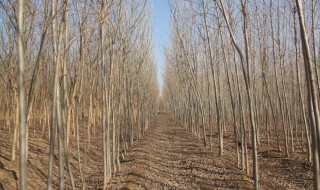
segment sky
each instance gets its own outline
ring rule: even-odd
[[[154,51],[157,63],[157,74],[158,80],[160,87],[160,95],[163,83],[164,60],[164,53],[163,49],[164,45],[168,43],[169,40],[168,35],[169,37],[170,16],[170,12],[169,7],[168,0],[151,0],[151,9],[153,20],[153,33]]]

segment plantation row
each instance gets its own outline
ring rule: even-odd
[[[166,49],[166,65],[163,94],[164,105],[175,119],[203,141],[204,146],[212,146],[218,143],[220,155],[224,155],[225,132],[232,131],[232,137],[235,145],[233,150],[237,153],[237,165],[249,174],[253,175],[256,190],[259,188],[259,162],[258,151],[266,150],[261,146],[275,147],[287,157],[295,157],[299,160],[303,151],[302,160],[307,160],[313,164],[314,180],[314,189],[320,189],[319,176],[319,145],[320,141],[319,114],[318,106],[320,93],[319,62],[319,11],[319,1],[307,0],[302,4],[300,0],[292,1],[257,1],[243,0],[239,1],[217,0],[208,0],[172,2],[171,10],[172,24],[171,43]],[[218,134],[219,142],[213,142],[214,134]]]
[[[152,50],[149,4],[146,0],[122,1],[94,1],[90,0],[78,1],[58,0],[47,1],[26,1],[20,0],[16,2],[8,1],[1,1],[0,6],[0,72],[1,80],[0,84],[1,94],[1,127],[4,131],[12,145],[11,161],[17,160],[16,156],[19,152],[20,170],[20,189],[26,189],[27,174],[26,169],[29,152],[28,147],[31,134],[33,139],[40,137],[47,139],[49,152],[48,170],[44,171],[47,175],[47,189],[63,189],[67,183],[68,187],[74,189],[81,184],[82,189],[86,188],[83,175],[84,166],[81,162],[81,144],[85,143],[85,147],[88,151],[97,145],[91,145],[91,139],[101,135],[101,159],[103,175],[103,189],[120,167],[120,157],[132,144],[134,139],[142,136],[157,113],[159,97],[159,93],[156,75],[156,65]],[[70,164],[70,153],[67,148],[72,144],[76,143],[77,159],[78,165],[75,172]],[[54,153],[56,145],[57,151],[59,167],[55,167],[56,163]],[[28,176],[28,184],[32,185],[33,179]],[[54,179],[58,176],[58,185]]]

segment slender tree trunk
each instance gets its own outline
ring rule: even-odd
[[[26,135],[27,131],[26,126],[25,105],[24,72],[24,46],[23,41],[24,21],[23,23],[24,17],[24,2],[23,0],[19,0],[18,2],[17,23],[18,24],[17,39],[18,61],[19,61],[18,80],[18,86],[19,108],[19,130],[20,138],[19,136],[20,150],[19,162],[20,172],[20,189],[25,190],[27,189],[27,157],[26,153],[27,137]]]
[[[245,81],[248,99],[249,106],[249,110],[252,133],[252,148],[253,166],[254,188],[257,189],[259,188],[258,179],[258,163],[256,139],[256,128],[254,116],[254,109],[252,99],[252,95],[250,83],[250,73],[248,59],[248,46],[247,31],[246,5],[246,1],[244,4],[242,1],[242,9],[244,24],[244,35],[246,46],[246,50],[247,60],[245,61],[242,51],[236,42],[232,31],[227,17],[226,15],[224,6],[222,0],[220,0],[220,3],[222,7],[222,10],[224,18],[227,24],[230,35],[231,38],[234,45],[237,50],[241,60],[242,66],[243,74]],[[244,66],[245,62],[247,66],[247,72],[244,67]]]
[[[305,27],[304,18],[304,14],[302,8],[301,2],[300,0],[296,0],[296,5],[298,13],[300,26],[301,43],[302,45],[304,59],[308,85],[309,109],[310,115],[311,115],[310,119],[312,124],[312,144],[313,150],[314,184],[314,189],[316,190],[320,190],[319,165],[319,133],[320,129],[319,128],[320,122],[319,117],[318,100],[315,86],[315,82],[313,72],[313,66],[311,60],[310,51],[308,42],[308,38]],[[312,100],[312,104],[310,103]]]

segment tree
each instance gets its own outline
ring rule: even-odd
[[[319,127],[320,123],[319,118],[318,99],[315,82],[314,75],[313,73],[314,69],[311,61],[310,50],[308,42],[308,38],[305,27],[304,18],[304,14],[302,9],[302,5],[300,0],[296,0],[296,5],[299,18],[300,27],[301,43],[303,51],[304,63],[305,67],[308,91],[309,116],[311,123],[312,131],[311,129],[312,135],[313,160],[314,184],[314,189],[316,190],[320,189],[319,176]]]
[[[24,80],[24,64],[25,66],[24,59],[24,54],[23,35],[24,25],[23,20],[24,16],[23,12],[24,8],[24,2],[23,0],[19,0],[18,3],[18,9],[17,22],[18,26],[17,37],[18,57],[19,61],[18,84],[19,104],[19,130],[20,138],[19,136],[20,150],[20,157],[19,155],[20,163],[20,188],[23,190],[27,189],[27,169],[26,140],[26,130],[25,105],[25,94],[24,89],[25,91],[24,85],[25,87]]]

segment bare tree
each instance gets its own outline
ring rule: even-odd
[[[320,189],[319,176],[319,127],[320,123],[319,118],[318,99],[316,86],[313,71],[314,73],[314,69],[311,60],[310,50],[308,42],[308,37],[306,31],[304,18],[304,14],[302,9],[302,5],[300,0],[296,0],[296,5],[299,18],[300,28],[301,41],[303,52],[305,67],[308,90],[309,115],[311,123],[312,131],[311,129],[312,135],[313,160],[314,174],[314,189]]]
[[[27,150],[26,137],[27,129],[26,129],[25,106],[25,94],[24,89],[25,91],[24,76],[25,69],[24,52],[23,36],[24,26],[24,13],[23,15],[24,9],[24,2],[23,0],[19,0],[18,2],[18,6],[17,23],[18,24],[17,39],[18,54],[19,62],[18,82],[19,106],[19,129],[20,157],[19,155],[20,163],[20,188],[23,190],[27,189],[27,157],[26,148]]]

